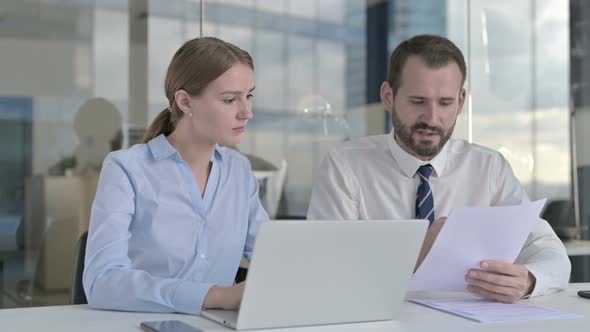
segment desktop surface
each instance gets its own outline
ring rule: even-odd
[[[578,290],[590,289],[590,283],[571,284],[566,291],[526,300],[522,303],[531,303],[581,315],[583,319],[566,320],[538,321],[523,323],[482,324],[405,301],[401,311],[400,320],[379,322],[317,326],[301,328],[268,329],[262,331],[326,332],[369,331],[373,332],[388,331],[515,331],[548,331],[588,331],[590,324],[590,299],[581,298],[576,294]],[[92,309],[85,305],[75,305],[73,306],[63,306],[9,309],[0,310],[0,331],[29,332],[47,331],[76,332],[80,331],[91,332],[137,332],[141,331],[140,322],[145,321],[177,319],[198,327],[206,331],[232,331],[210,320],[197,316],[174,314],[135,313],[98,310]]]

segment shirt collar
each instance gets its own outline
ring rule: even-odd
[[[442,174],[448,157],[448,150],[449,140],[445,144],[439,154],[429,161],[423,161],[410,154],[401,148],[401,147],[395,139],[393,130],[391,136],[388,140],[390,150],[394,158],[399,165],[403,173],[409,177],[413,177],[420,166],[428,164],[432,165],[434,171],[439,178]]]
[[[153,156],[156,160],[160,160],[174,156],[180,160],[180,155],[176,149],[170,144],[168,140],[164,134],[160,134],[160,135],[154,138],[147,143]],[[211,158],[211,162],[215,159],[218,161],[222,161],[222,151],[220,146],[216,144],[214,153]]]

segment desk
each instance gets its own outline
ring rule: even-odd
[[[584,319],[543,321],[513,324],[482,324],[407,302],[403,306],[399,321],[395,321],[319,326],[291,329],[275,329],[263,331],[325,332],[368,331],[376,332],[385,331],[485,331],[553,331],[587,331],[590,324],[590,300],[578,297],[575,293],[581,289],[590,289],[590,282],[589,283],[571,284],[567,291],[523,301],[583,315]],[[59,306],[0,310],[0,327],[2,331],[21,332],[55,331],[66,332],[119,332],[143,331],[139,328],[140,321],[153,320],[179,319],[208,331],[227,331],[229,330],[209,320],[196,316],[173,314],[132,313],[94,310],[85,305]]]
[[[586,240],[572,240],[568,241],[565,241],[564,243],[568,256],[579,256],[590,255],[590,241]]]

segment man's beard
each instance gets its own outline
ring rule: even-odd
[[[410,127],[403,123],[397,114],[395,110],[392,110],[392,120],[395,134],[403,144],[412,151],[419,157],[431,159],[439,153],[450,138],[453,132],[457,119],[446,133],[443,128],[430,126],[423,122],[417,123]],[[435,145],[432,144],[428,145],[421,145],[412,138],[412,135],[419,130],[426,130],[437,133],[439,135],[440,139],[439,143]]]

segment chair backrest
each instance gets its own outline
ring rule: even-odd
[[[260,185],[259,190],[261,202],[271,219],[275,219],[276,215],[277,215],[285,181],[287,170],[287,160],[281,160],[279,169],[272,171],[254,171],[253,173],[258,180]]]
[[[282,196],[283,188],[284,187],[287,173],[288,165],[287,161],[283,159],[280,163],[280,167],[277,173],[275,184],[275,188],[274,188],[276,195],[275,201],[273,207],[273,216],[275,217],[278,212],[280,201]]]
[[[561,199],[553,200],[548,203],[541,215],[541,218],[545,219],[553,228],[566,227],[568,226],[571,227],[575,226],[574,215],[574,210],[573,201],[569,200]]]
[[[70,304],[87,304],[87,299],[84,290],[82,280],[83,275],[86,245],[88,233],[87,231],[81,235],[77,244],[76,251],[73,273],[73,275],[70,296]]]

